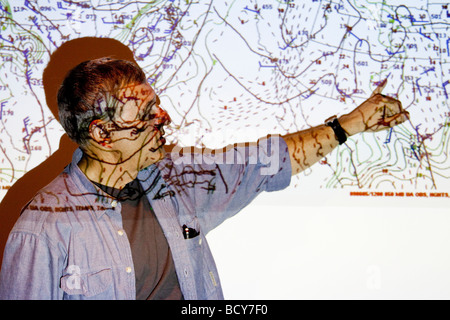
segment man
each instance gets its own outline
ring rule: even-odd
[[[273,191],[282,189],[289,185],[291,176],[310,166],[346,140],[348,136],[365,131],[375,131],[391,127],[409,118],[397,100],[381,95],[382,83],[370,98],[352,112],[318,127],[280,137],[261,138],[257,144],[229,147],[214,152],[201,150],[191,153],[180,153],[180,147],[168,154],[164,152],[164,126],[170,122],[169,116],[159,105],[160,101],[138,66],[126,61],[103,58],[82,63],[73,69],[64,80],[58,95],[60,121],[67,133],[80,147],[74,154],[72,163],[55,180],[42,190],[28,203],[10,234],[5,250],[0,278],[0,299],[223,299],[221,285],[213,258],[204,235],[226,219],[237,213],[262,191]]]

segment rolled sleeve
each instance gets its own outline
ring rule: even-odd
[[[259,194],[264,191],[270,192],[284,189],[290,184],[291,176],[291,165],[287,146],[284,140],[278,136],[272,136],[258,140],[258,144],[249,144],[235,145],[224,152],[211,155],[203,153],[201,161],[197,158],[186,162],[191,164],[192,177],[184,174],[184,180],[195,181],[192,198],[195,199],[195,207],[196,213],[202,224],[203,230],[207,233],[228,218],[236,214],[246,206]],[[214,177],[207,181],[206,177]]]
[[[258,142],[258,156],[260,160],[260,172],[261,176],[267,176],[267,183],[265,191],[269,192],[282,190],[289,186],[291,179],[292,171],[288,148],[283,138],[279,136],[275,136],[263,139]]]

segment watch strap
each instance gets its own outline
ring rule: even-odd
[[[332,128],[338,141],[340,145],[346,142],[347,140],[347,135],[345,131],[341,126],[336,116],[333,117],[328,119],[327,119],[325,123],[328,126]]]

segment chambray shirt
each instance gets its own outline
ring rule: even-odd
[[[129,241],[122,225],[121,204],[91,183],[77,165],[82,156],[81,150],[77,150],[70,165],[53,181],[39,192],[25,207],[10,234],[5,248],[0,278],[0,299],[136,299],[134,268]],[[287,146],[282,138],[273,137],[260,140],[257,146],[244,146],[229,148],[225,153],[208,154],[200,153],[181,156],[177,153],[167,154],[164,159],[139,172],[138,177],[144,189],[170,246],[180,287],[185,299],[223,299],[220,281],[213,257],[205,237],[208,232],[249,204],[260,192],[281,190],[290,184],[291,168]],[[183,224],[200,232],[199,236],[189,239],[183,238],[182,229]]]

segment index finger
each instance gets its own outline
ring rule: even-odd
[[[379,84],[378,85],[377,87],[373,92],[371,96],[373,96],[377,94],[381,94],[387,83],[387,78],[385,79]]]

